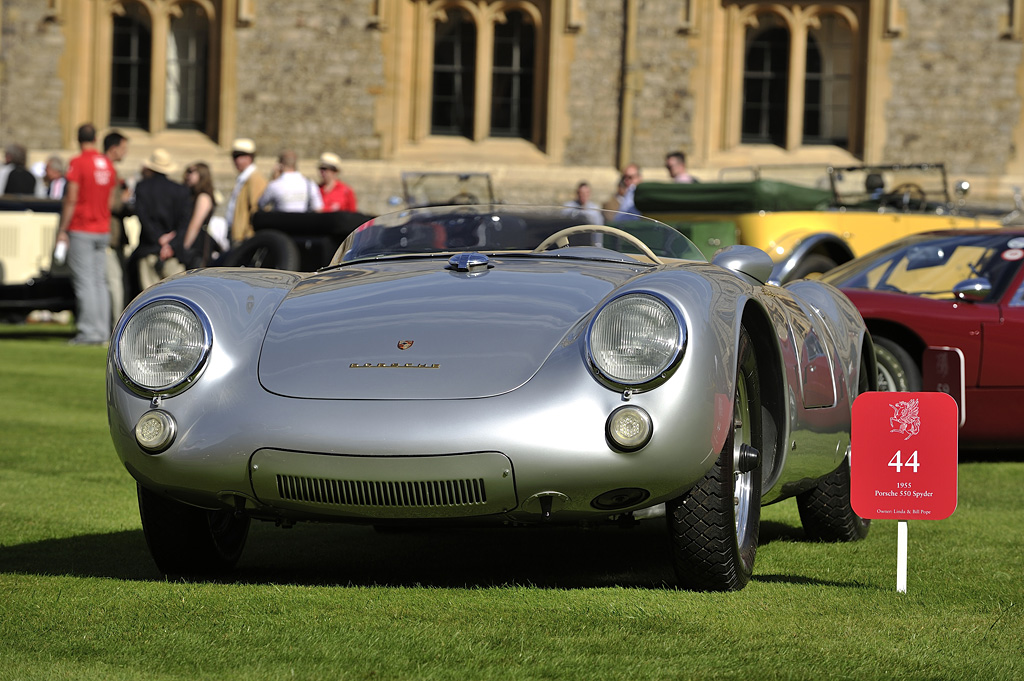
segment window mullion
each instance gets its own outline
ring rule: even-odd
[[[475,85],[474,117],[473,141],[482,141],[489,136],[491,125],[491,106],[493,75],[494,31],[493,21],[485,21],[478,26],[477,41]]]
[[[806,24],[801,22],[792,27],[790,44],[787,110],[786,150],[795,150],[802,144],[806,69],[806,57],[808,33]]]

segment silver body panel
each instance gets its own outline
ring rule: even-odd
[[[445,270],[446,256],[405,261],[359,262],[308,275],[263,270],[211,269],[181,274],[149,289],[127,308],[111,345],[107,385],[110,428],[117,455],[143,487],[203,508],[236,508],[263,519],[369,522],[404,520],[481,520],[535,522],[541,518],[541,496],[551,502],[551,521],[595,521],[660,504],[685,492],[710,469],[732,425],[737,346],[743,315],[758,315],[772,331],[753,338],[781,383],[764,388],[775,395],[777,438],[766,458],[764,504],[801,492],[841,463],[850,443],[850,420],[865,332],[860,316],[844,296],[828,285],[804,280],[782,287],[760,285],[749,278],[708,263],[676,261],[657,266],[548,257],[491,257],[492,268],[479,276]],[[163,296],[186,300],[209,318],[213,341],[204,371],[186,391],[155,400],[178,424],[178,434],[166,452],[147,454],[135,441],[134,426],[155,402],[131,390],[119,376],[115,360],[117,335],[134,312]],[[670,377],[655,389],[628,393],[603,385],[586,364],[586,327],[603,301],[627,291],[653,292],[675,306],[686,321],[686,352]],[[627,403],[650,413],[654,436],[639,452],[616,451],[606,440],[605,425],[611,411]],[[591,505],[596,497],[623,487],[648,491],[640,503],[610,512]]]

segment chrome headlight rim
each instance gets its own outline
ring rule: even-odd
[[[593,375],[606,386],[617,391],[643,392],[656,388],[668,380],[679,364],[685,352],[688,338],[687,327],[684,316],[678,306],[665,296],[651,290],[634,290],[621,293],[606,301],[593,316],[589,323],[585,337],[587,363]],[[626,297],[645,297],[653,298],[667,307],[676,320],[678,333],[674,349],[669,359],[657,374],[645,380],[627,381],[610,375],[602,369],[596,359],[592,344],[592,336],[595,326],[606,308]]]
[[[118,323],[111,348],[114,364],[122,383],[139,396],[148,398],[173,396],[179,394],[188,388],[201,376],[207,365],[212,346],[213,330],[209,319],[201,309],[189,300],[178,296],[165,295],[129,310]],[[186,310],[196,318],[202,330],[202,337],[200,353],[191,369],[179,379],[167,385],[156,388],[139,384],[126,372],[122,355],[122,339],[132,320],[140,313],[156,305],[168,305],[180,307]]]

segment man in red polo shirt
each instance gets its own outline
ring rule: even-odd
[[[93,125],[87,123],[79,127],[78,138],[82,153],[71,160],[69,164],[60,225],[57,238],[58,248],[65,244],[77,305],[76,324],[78,333],[70,342],[77,345],[97,345],[107,343],[110,335],[110,302],[105,273],[110,230],[110,205],[112,189],[116,186],[116,173],[109,159],[96,148],[96,131]]]

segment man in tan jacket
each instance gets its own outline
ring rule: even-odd
[[[238,175],[231,195],[227,205],[225,217],[229,226],[232,245],[236,246],[254,234],[251,222],[252,216],[258,209],[258,201],[267,186],[267,181],[257,170],[255,164],[256,146],[252,139],[245,138],[235,139],[232,148],[232,156]]]

